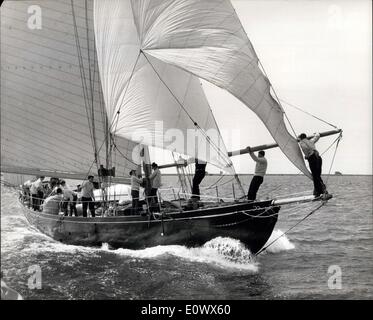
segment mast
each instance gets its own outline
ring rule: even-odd
[[[151,190],[151,183],[149,177],[151,174],[151,165],[149,151],[148,146],[144,145],[141,145],[140,158],[141,156],[143,169],[145,176],[145,184],[144,189],[145,187],[145,192],[146,196],[150,196]]]

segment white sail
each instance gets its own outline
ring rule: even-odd
[[[98,61],[104,96],[109,117],[113,124],[112,128],[114,133],[134,141],[192,156],[209,162],[221,168],[225,168],[231,163],[210,108],[201,85],[199,79],[191,73],[143,53],[140,40],[142,35],[137,32],[131,2],[127,0],[123,1],[101,0],[95,1],[94,14],[94,21]],[[200,137],[196,140],[190,137],[196,134]]]
[[[73,0],[73,8],[70,1],[45,1],[41,3],[20,1],[6,1],[1,8],[1,171],[29,174],[41,174],[46,171],[49,175],[83,178],[89,173],[97,174],[91,133],[95,130],[96,144],[99,151],[98,161],[105,166],[105,123],[107,119],[103,102],[100,82],[95,54],[92,11],[93,1],[87,1],[89,7],[85,8],[85,1]],[[116,137],[117,149],[111,165],[116,167],[116,175],[127,177],[129,169],[137,168],[131,159],[132,151],[136,144],[122,137]],[[29,10],[32,5],[41,6],[40,29],[35,22],[37,11]],[[94,113],[94,125],[88,123],[92,121],[92,98]],[[86,92],[81,79],[85,79]],[[76,25],[75,29],[73,15],[75,13]]]
[[[309,177],[311,176],[305,165],[304,160],[296,139],[288,131],[285,125],[283,111],[279,105],[272,97],[270,91],[270,83],[258,66],[258,59],[233,7],[229,0],[135,0],[131,2],[141,50],[148,57],[154,57],[161,61],[178,67],[210,82],[228,91],[240,100],[260,118],[285,155],[305,174]],[[133,26],[131,32],[135,32]]]

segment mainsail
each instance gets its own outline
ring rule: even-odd
[[[185,87],[185,80],[190,79],[191,86],[196,81],[194,77],[198,77],[210,82],[228,91],[253,111],[262,121],[288,159],[307,176],[311,177],[306,167],[296,139],[288,132],[284,120],[284,111],[272,96],[270,90],[270,83],[259,67],[259,60],[230,1],[226,0],[129,0],[118,1],[101,0],[95,2],[95,33],[97,42],[99,66],[104,88],[104,95],[109,114],[119,122],[120,126],[116,133],[129,139],[129,130],[142,126],[140,122],[148,123],[152,119],[163,118],[168,128],[175,126],[175,118],[168,117],[170,110],[177,114],[181,114],[181,118],[177,123],[179,128],[188,128],[188,120],[180,108],[188,114],[198,110],[197,114],[204,109],[204,99],[200,98],[198,102],[189,105],[181,98],[188,96],[190,86]],[[141,119],[136,120],[126,113],[117,113],[119,109],[129,110],[131,114],[137,110],[141,111]],[[171,72],[178,74],[175,78],[170,77]],[[204,117],[197,119],[203,123]],[[177,92],[175,88],[185,89]],[[150,100],[156,103],[149,105]],[[155,93],[148,90],[154,88]],[[196,95],[194,90],[190,95]],[[209,128],[201,126],[203,130]],[[179,68],[174,70],[171,66]],[[143,84],[137,84],[141,80]],[[173,102],[171,96],[175,98]]]
[[[82,178],[90,172],[97,173],[95,161],[95,147],[98,154],[98,162],[106,167],[105,143],[107,136],[107,118],[103,101],[95,51],[92,10],[93,2],[80,0],[44,1],[39,3],[26,1],[6,1],[1,8],[1,171],[6,172],[33,174],[40,174],[44,172],[61,176]],[[115,142],[114,154],[111,165],[116,167],[116,175],[127,177],[129,169],[136,169],[136,164],[132,162],[132,150],[137,144],[122,137],[116,137]],[[41,23],[40,28],[33,26],[33,19],[37,13],[33,8],[39,4]]]

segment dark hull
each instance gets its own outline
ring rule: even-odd
[[[199,246],[216,237],[230,237],[241,241],[254,253],[260,250],[270,237],[276,223],[280,207],[271,205],[271,201],[250,203],[240,203],[169,214],[164,214],[163,218],[135,216],[86,218],[80,217],[66,217],[41,213],[23,207],[25,215],[30,224],[34,226],[43,233],[57,240],[67,244],[95,246],[107,243],[112,246],[133,249],[140,249],[160,245],[176,245]]]

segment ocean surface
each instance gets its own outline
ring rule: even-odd
[[[255,259],[239,240],[228,238],[216,238],[197,248],[189,248],[182,246],[160,246],[137,250],[120,249],[112,250],[105,244],[100,248],[65,245],[51,239],[31,227],[22,214],[16,191],[9,187],[1,186],[1,267],[6,283],[17,291],[26,299],[220,299],[373,299],[373,224],[372,201],[372,176],[331,176],[327,179],[328,189],[335,197],[327,204],[282,237]],[[267,176],[259,192],[258,198],[311,193],[311,182],[302,176]],[[283,206],[280,212],[279,220],[269,242],[277,238],[307,215],[318,204]],[[164,177],[164,186],[173,185],[176,177]],[[252,176],[242,176],[243,185],[246,191]],[[206,186],[212,183],[216,177],[208,176],[204,182]],[[231,192],[232,186],[228,184],[221,187],[227,194]],[[40,284],[41,288],[35,288],[35,284]]]

